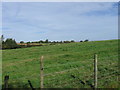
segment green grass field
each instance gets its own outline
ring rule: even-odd
[[[3,50],[2,53],[2,63],[3,75],[2,77],[4,82],[4,78],[5,74],[10,76],[9,83],[9,87],[16,88],[16,87],[21,88],[29,88],[28,80],[30,80],[34,88],[40,88],[40,58],[43,54],[44,58],[44,87],[47,88],[91,88],[94,83],[93,72],[94,53],[97,53],[98,57],[98,88],[117,88],[118,86],[118,77],[116,76],[120,75],[118,71],[118,40],[109,40],[105,41],[96,41],[84,42],[80,43],[80,42],[64,44],[59,44],[46,46],[42,46],[26,48],[15,49],[7,50]],[[82,84],[83,81],[86,84]],[[76,77],[74,79],[73,75],[74,76]]]

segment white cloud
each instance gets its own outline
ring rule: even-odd
[[[112,15],[113,12],[114,14],[117,10],[118,9],[113,7],[113,3],[4,3],[3,10],[3,26],[11,29],[7,30],[3,30],[5,35],[8,37],[16,38],[18,41],[22,40],[29,41],[34,40],[45,39],[47,38],[51,40],[55,40],[74,39],[76,40],[88,38],[91,40],[97,40],[106,38],[110,39],[118,37],[117,36],[117,19],[118,21],[117,15]],[[107,13],[105,14],[104,14],[100,12],[99,11],[103,11]],[[97,15],[93,13],[96,13],[95,11],[98,11],[97,13],[99,13]],[[90,12],[92,15],[87,14]],[[111,10],[112,11],[108,13],[109,10]]]

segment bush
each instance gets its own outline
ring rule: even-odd
[[[20,41],[20,43],[24,43],[24,41]]]
[[[2,48],[5,49],[13,49],[18,48],[18,46],[16,42],[16,41],[11,38],[10,38],[6,39],[7,40],[3,43],[2,44]]]
[[[90,40],[87,39],[83,42],[88,42]]]
[[[73,40],[71,40],[71,42],[76,42]]]

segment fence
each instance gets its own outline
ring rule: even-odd
[[[118,79],[118,77],[117,77],[119,74],[118,70],[115,68],[113,67],[111,70],[112,64],[115,64],[113,63],[109,63],[107,60],[107,65],[109,66],[104,68],[103,66],[104,69],[101,68],[103,63],[104,62],[101,63],[97,62],[101,59],[98,60],[98,57],[96,53],[94,56],[94,59],[91,59],[91,60],[93,64],[92,65],[93,69],[93,73],[88,75],[84,75],[84,78],[88,78],[88,77],[94,80],[91,81],[93,82],[89,82],[89,80],[82,80],[77,76],[81,75],[81,73],[76,76],[72,74],[71,77],[75,79],[76,77],[78,81],[83,85],[87,85],[91,87],[92,88],[97,88],[98,86],[99,80],[101,84],[101,80],[100,79],[104,80],[105,79],[110,79],[112,76],[112,78],[115,77],[117,83]],[[42,71],[41,76],[41,87],[42,89],[44,85],[43,84],[43,76],[45,78],[47,76],[53,76],[53,77],[57,75],[58,73],[58,75],[62,75],[67,72],[67,73],[72,71],[75,70],[79,70],[77,69],[81,70],[82,68],[83,67],[77,68],[76,68],[65,70],[58,72],[57,72],[46,74],[43,75],[43,71],[44,71],[43,67],[41,67],[41,73]],[[107,71],[111,71],[106,74],[105,73],[106,73],[105,70]],[[42,64],[43,62],[43,58],[41,58],[42,63],[41,61]],[[53,80],[51,79],[49,79],[48,82]],[[106,83],[110,81],[109,80],[107,81],[106,82]],[[55,82],[56,77],[55,79],[53,79]],[[114,66],[117,67],[117,66],[118,65]],[[106,63],[105,61],[104,63]],[[110,66],[111,64],[111,68]],[[99,69],[98,67],[99,65]],[[104,72],[104,75],[103,73]]]
[[[118,77],[117,79],[116,75],[120,75],[118,71],[117,69],[116,71],[117,66],[116,62],[115,64],[108,60],[107,59],[110,59],[108,58],[103,58],[105,59],[108,61],[104,62],[102,62],[102,58],[98,58],[100,57],[96,55],[98,54],[95,54],[93,59],[89,59],[90,62],[87,63],[88,60],[84,61],[84,63],[81,63],[81,61],[69,62],[61,64],[57,66],[55,65],[49,66],[45,66],[46,63],[44,63],[43,56],[40,58],[40,87],[43,88],[49,87],[53,87],[55,86],[59,88],[60,87],[61,89],[61,86],[65,87],[70,85],[74,85],[76,87],[80,87],[78,86],[82,87],[86,86],[92,88],[98,88],[98,87],[101,82],[101,80],[110,79],[111,77],[115,80],[118,80]],[[5,82],[5,87],[3,88],[8,88],[8,81],[9,77],[8,77],[4,80]],[[31,88],[34,89],[33,87],[34,87],[30,81],[29,79],[28,82]],[[56,72],[50,71],[54,68],[54,69],[59,70]],[[45,69],[49,69],[50,70],[49,73],[46,73]],[[80,63],[82,64],[80,66],[76,66]],[[107,80],[109,81],[104,81],[107,83],[111,80]],[[117,55],[113,56],[110,57],[117,57]],[[63,69],[63,70],[59,69],[61,70],[58,69],[59,67]],[[109,66],[107,67],[103,66],[105,65]],[[114,66],[116,68],[110,68]],[[67,66],[65,67],[63,68],[63,66]],[[67,67],[69,66],[70,68]],[[85,69],[87,68],[88,70]],[[50,67],[54,67],[52,68]],[[107,75],[106,73],[107,71]],[[84,71],[86,72],[83,72]],[[115,79],[114,78],[115,76]]]
[[[95,54],[94,57],[94,86],[91,84],[90,86],[93,88],[97,88],[97,54]],[[44,88],[44,84],[43,86],[44,81],[43,80],[44,76],[48,76],[47,75],[43,75],[44,68],[43,70],[44,66],[43,68],[43,56],[41,56],[40,61],[40,68],[41,72],[40,75],[41,83],[40,84],[41,88]],[[54,72],[58,74],[65,72],[66,71],[63,71],[59,72]],[[76,77],[74,75],[70,75],[74,78]],[[82,81],[81,82],[82,84],[86,84]],[[49,73],[48,75],[50,75]],[[75,69],[76,69],[76,68],[75,67]],[[78,77],[78,79],[79,79],[79,78]],[[88,85],[89,85],[89,84],[88,83]]]

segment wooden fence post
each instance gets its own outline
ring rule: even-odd
[[[29,79],[28,82],[29,84],[32,89],[33,90],[34,90],[34,89]]]
[[[7,74],[4,78],[4,88],[8,88],[8,84],[9,76]]]
[[[97,88],[97,54],[95,54],[94,57],[94,88]]]
[[[40,87],[43,88],[44,88],[43,83],[43,78],[44,80],[43,73],[43,56],[41,56],[40,61],[40,79],[41,83],[40,81]]]

